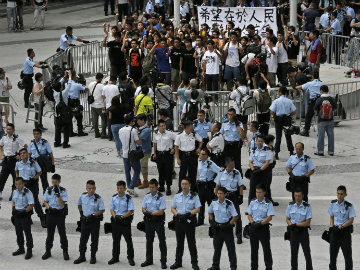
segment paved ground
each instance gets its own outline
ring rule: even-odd
[[[303,141],[306,146],[305,152],[312,157],[317,168],[310,187],[310,202],[313,207],[313,215],[311,235],[311,244],[314,268],[318,270],[327,268],[329,259],[328,244],[320,239],[321,232],[328,226],[329,218],[327,211],[330,200],[335,198],[336,187],[340,184],[345,184],[349,190],[349,200],[353,202],[358,211],[360,204],[358,179],[360,174],[360,150],[357,143],[350,142],[360,133],[359,121],[342,122],[335,130],[336,141],[335,156],[331,158],[327,156],[320,158],[314,156],[316,144],[316,135],[313,131],[310,138],[294,136],[294,141]],[[59,36],[64,32],[64,28],[68,25],[75,26],[74,34],[89,40],[100,40],[103,36],[101,25],[113,19],[103,16],[102,2],[88,1],[77,5],[56,3],[56,8],[50,8],[46,15],[46,30],[20,33],[6,33],[6,18],[0,18],[1,37],[0,41],[1,49],[0,53],[1,65],[15,86],[26,52],[29,47],[35,48],[36,60],[42,60],[53,54],[58,45]],[[95,139],[92,132],[87,138],[71,138],[70,142],[72,146],[69,150],[56,149],[55,154],[57,170],[63,177],[63,185],[67,188],[69,195],[69,215],[67,219],[67,227],[71,259],[75,259],[78,255],[79,234],[75,230],[78,213],[76,209],[76,203],[80,193],[84,191],[86,179],[96,179],[98,193],[103,197],[107,207],[110,201],[111,195],[115,193],[115,182],[124,178],[122,160],[116,158],[114,143],[105,140]],[[274,260],[274,269],[281,270],[290,269],[290,258],[289,243],[283,241],[283,234],[286,228],[284,213],[290,198],[289,193],[284,189],[287,179],[284,167],[288,154],[283,143],[280,159],[274,171],[273,184],[273,193],[276,200],[280,202],[280,206],[276,208],[276,216],[272,222],[271,241]],[[11,208],[10,203],[4,199],[0,213],[0,258],[3,268],[24,269],[25,263],[22,258],[13,258],[10,253],[16,249],[14,229],[9,220]],[[54,258],[44,262],[40,259],[44,249],[46,231],[40,227],[38,218],[33,216],[34,223],[33,230],[35,244],[34,257],[27,265],[31,269],[82,269],[89,267],[88,263],[75,267],[71,262],[63,263],[57,235],[53,252]],[[23,93],[15,87],[11,94],[15,98],[11,102],[17,114],[15,118],[17,133],[28,143],[32,138],[33,123],[26,124],[22,98]],[[200,267],[204,269],[210,266],[213,251],[211,241],[207,235],[208,226],[202,226],[197,231],[197,241]],[[92,267],[111,269],[106,263],[111,257],[111,236],[105,235],[101,229],[100,246],[97,265]],[[327,83],[352,80],[344,78],[344,72],[348,69],[324,64],[321,69],[321,79]],[[134,227],[133,231],[137,266],[132,269],[140,269],[139,264],[143,261],[145,253],[145,236]],[[249,241],[245,240],[244,244],[236,247],[237,251],[239,269],[249,269],[250,263]],[[356,255],[360,253],[359,239],[360,225],[357,219],[353,238],[354,269],[360,269],[360,258]],[[169,264],[173,262],[176,244],[173,232],[167,231],[167,239]],[[135,214],[134,225],[143,218],[140,212],[142,198],[147,191],[139,191],[139,198],[135,199]],[[44,125],[50,129],[43,136],[52,142],[54,130],[52,119],[44,118]],[[127,267],[125,244],[122,244],[121,263],[111,267]],[[25,23],[28,30],[32,19],[32,14],[28,12],[25,16]],[[148,269],[159,269],[159,254],[155,248],[155,266]],[[225,249],[222,261],[223,269],[228,269],[228,261]],[[184,268],[190,268],[188,251],[185,251]],[[158,176],[155,166],[151,163],[150,178]],[[245,169],[248,162],[247,155],[243,149],[242,161]],[[6,199],[10,194],[10,186],[8,182],[3,194]],[[241,208],[243,222],[246,224],[245,207],[247,200]],[[342,256],[339,255],[339,269],[344,269]],[[300,251],[300,261],[301,269],[305,268],[302,254]],[[171,214],[169,208],[166,219],[171,221]],[[173,197],[171,196],[166,198],[168,207]],[[105,215],[105,220],[109,220],[110,216],[108,210]],[[262,256],[260,256],[260,265],[263,270]],[[173,187],[178,185],[176,179]],[[155,246],[159,245],[156,239]]]

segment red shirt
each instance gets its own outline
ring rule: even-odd
[[[322,44],[320,40],[319,40],[318,44],[317,42],[316,50],[311,49],[313,48],[313,44],[310,44],[311,47],[310,48],[311,52],[310,53],[309,62],[312,63],[316,63],[317,61],[317,57],[320,53],[321,55],[322,48]],[[308,39],[311,41],[313,40]]]

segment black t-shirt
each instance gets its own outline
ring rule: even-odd
[[[173,47],[173,50],[172,48],[170,56],[171,62],[171,68],[179,70],[180,68],[180,59],[182,51],[182,49],[181,47],[177,49],[178,48]]]
[[[124,115],[128,113],[129,111],[130,106],[127,104],[122,103],[119,107],[114,107],[116,108],[110,107],[111,117],[111,124],[124,124]]]
[[[125,55],[124,54],[121,50],[122,44],[122,42],[111,41],[107,43],[107,47],[109,48],[109,57],[110,63],[114,65],[121,66],[126,65],[125,59]]]
[[[295,76],[295,81],[297,84],[298,85],[302,85],[310,81],[310,80],[305,74],[301,72],[297,72]]]
[[[298,39],[297,35],[294,35],[295,40],[299,41],[298,42],[297,46],[295,46],[293,39],[291,36],[289,36],[288,41],[288,58],[291,59],[297,59],[297,57],[299,53],[300,46],[299,37]]]
[[[183,72],[184,70],[188,73],[196,73],[196,69],[195,60],[194,56],[195,50],[193,47],[191,50],[183,49],[182,52],[183,64],[182,62]]]

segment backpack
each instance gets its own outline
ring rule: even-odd
[[[241,115],[246,116],[250,115],[250,114],[254,113],[255,109],[255,105],[254,98],[248,94],[248,88],[246,94],[242,94],[239,90],[235,90],[241,95],[240,104],[238,104],[240,112]]]
[[[63,99],[62,95],[62,91],[60,91],[60,99],[59,103],[56,106],[56,111],[58,116],[64,125],[65,124],[70,124],[72,120],[72,111],[70,107],[66,105],[66,104]]]
[[[328,99],[324,99],[321,104],[319,114],[319,116],[321,120],[332,120],[334,115],[333,109],[331,104],[329,100]]]
[[[199,110],[199,101],[193,102],[190,101],[186,102],[186,111],[185,118],[186,120],[195,121],[193,120],[197,119],[197,115]]]
[[[320,59],[320,63],[323,64],[327,61],[326,47],[325,49],[323,45],[322,47]]]
[[[263,113],[268,111],[270,106],[272,102],[270,95],[267,89],[266,88],[265,92],[259,91],[259,100],[257,104],[258,110],[259,112]]]
[[[143,66],[144,73],[149,73],[151,69],[152,70],[155,69],[156,65],[156,59],[154,55],[150,53],[148,53],[145,57],[143,61],[142,68]]]

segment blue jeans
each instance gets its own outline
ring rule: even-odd
[[[240,71],[239,67],[233,67],[226,65],[225,64],[224,78],[225,80],[229,80],[234,78],[235,79],[239,79],[240,77]]]
[[[141,167],[140,164],[140,160],[136,162],[131,162],[127,159],[129,158],[123,158],[124,167],[127,185],[127,188],[132,189],[134,189],[134,187],[138,179],[139,179]],[[132,168],[134,172],[134,174],[132,178],[131,177],[131,173],[130,175],[131,169]]]
[[[113,137],[115,141],[116,148],[118,153],[121,151],[122,147],[122,145],[119,137],[119,133],[118,133],[121,128],[124,127],[124,124],[112,124],[111,127],[111,131],[113,135]]]
[[[328,154],[334,154],[334,121],[319,121],[318,124],[318,138],[317,145],[318,153],[324,153],[324,147],[325,131],[328,137]]]

